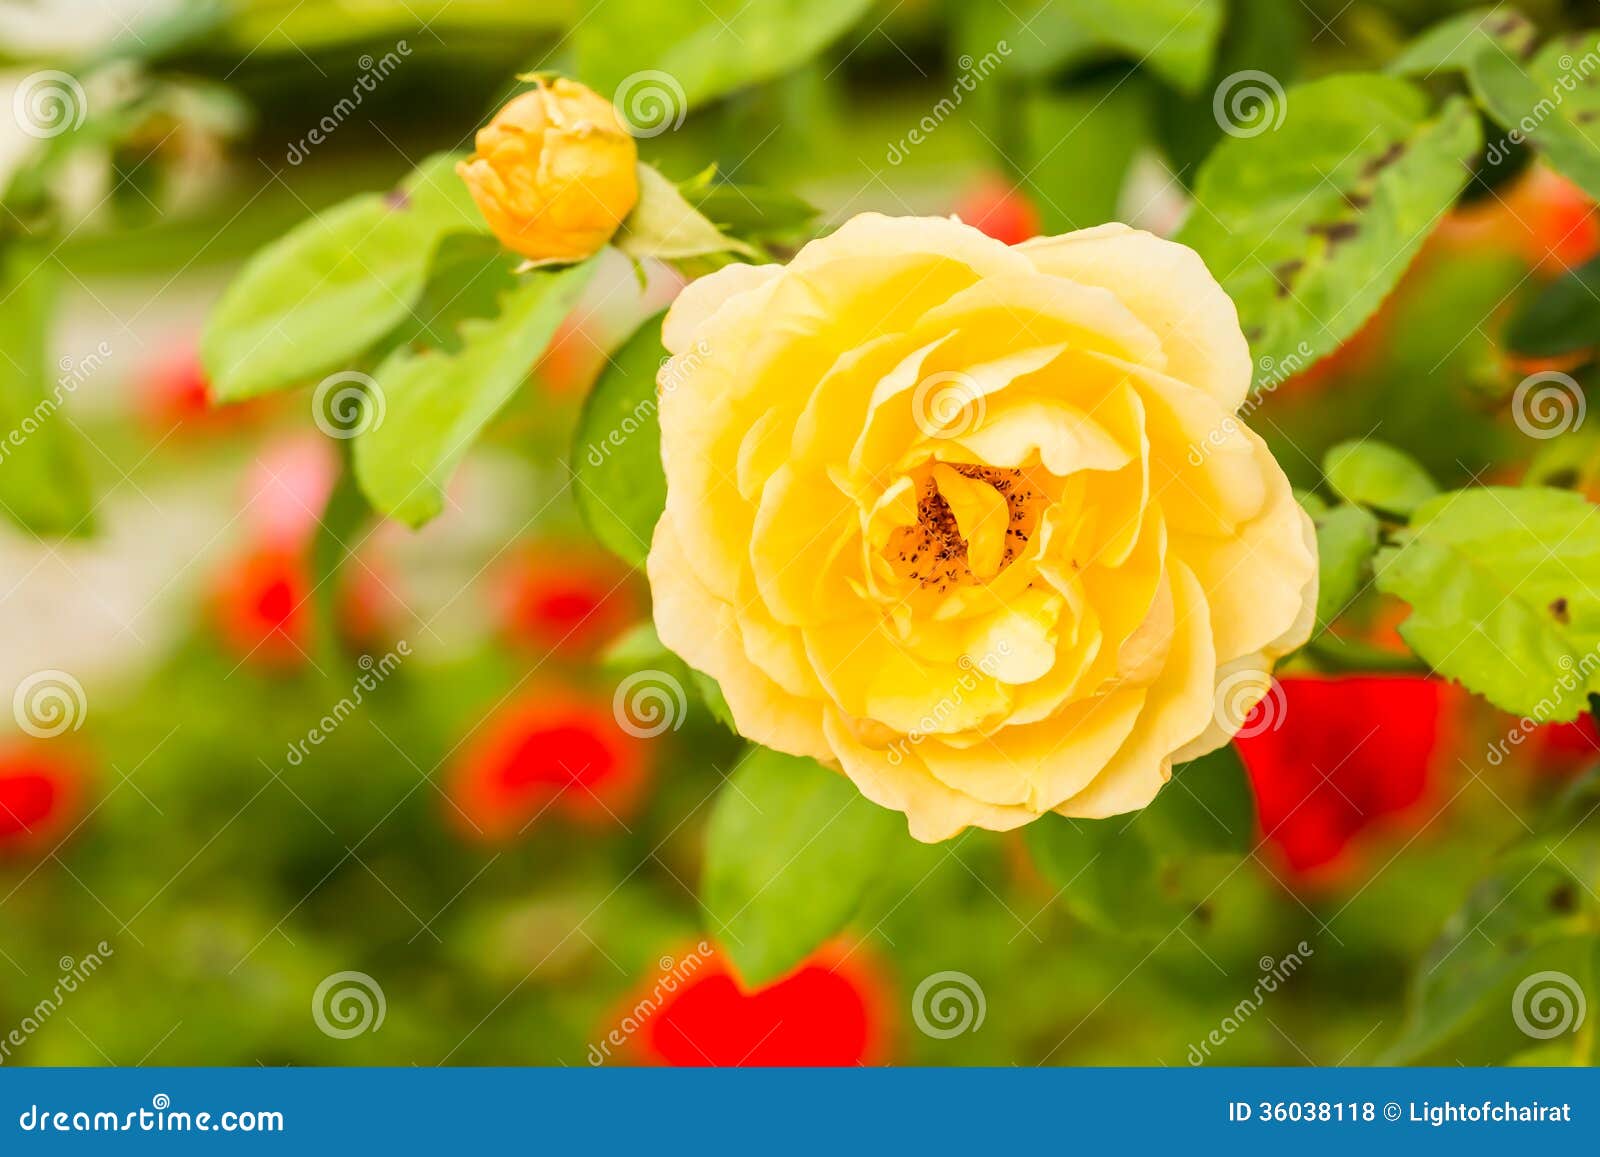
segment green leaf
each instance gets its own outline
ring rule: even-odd
[[[416,528],[441,511],[446,483],[477,437],[524,381],[592,273],[596,258],[563,270],[537,270],[525,276],[521,285],[503,300],[501,315],[491,320],[470,319],[461,325],[459,349],[397,350],[375,371],[376,395],[370,415],[359,425],[354,446],[354,468],[358,483],[375,510]]]
[[[1398,628],[1405,641],[1440,673],[1457,680],[1505,710],[1542,722],[1574,720],[1585,707],[1586,693],[1600,689],[1600,509],[1572,492],[1533,487],[1484,487],[1443,494],[1418,507],[1398,546],[1381,550],[1377,564],[1377,587],[1410,603],[1413,612]]]
[[[759,986],[783,976],[844,926],[859,906],[867,887],[904,829],[902,817],[867,801],[846,777],[813,761],[755,747],[730,777],[717,798],[708,825],[701,902],[708,923],[746,985]]]
[[[577,74],[602,94],[611,95],[627,117],[648,116],[652,132],[659,125],[671,126],[687,110],[744,87],[773,79],[802,65],[854,25],[872,7],[872,0],[697,0],[693,3],[662,3],[658,0],[597,0],[572,32],[578,58]]]
[[[726,252],[755,253],[748,245],[726,236],[681,193],[676,185],[649,164],[638,165],[639,183],[639,200],[612,240],[617,248],[635,259],[677,260]]]
[[[1600,257],[1569,271],[1544,287],[1521,307],[1505,327],[1505,343],[1512,353],[1531,358],[1552,358],[1600,347]]]
[[[1392,290],[1419,248],[1467,182],[1469,160],[1479,148],[1478,117],[1466,101],[1453,98],[1433,117],[1424,94],[1406,82],[1375,74],[1326,78],[1289,90],[1277,128],[1223,141],[1203,166],[1196,183],[1197,205],[1179,239],[1197,250],[1234,300],[1259,365],[1277,365],[1293,354],[1305,368],[1352,336]]]
[[[1009,58],[1006,66],[1017,75],[1043,77],[1110,54],[1136,62],[1191,96],[1198,92],[1207,78],[1223,22],[1223,0],[1013,0],[1004,4],[971,3],[964,6],[960,43],[964,51],[978,56],[1003,44]]]
[[[577,505],[587,525],[603,545],[632,566],[642,566],[648,553],[655,525],[666,505],[666,479],[661,459],[657,375],[667,355],[660,338],[664,311],[645,322],[610,360],[587,399],[577,426],[571,460],[575,476]]]
[[[1595,813],[1600,804],[1600,779],[1593,775],[1573,787],[1552,815],[1527,837],[1496,858],[1493,872],[1479,884],[1420,962],[1412,987],[1410,1014],[1401,1037],[1388,1051],[1380,1063],[1504,1064],[1525,1057],[1532,1048],[1546,1050],[1540,1063],[1589,1063],[1593,1034],[1580,1032],[1579,1000],[1592,1010],[1600,1005],[1600,904],[1594,900],[1594,881],[1600,878],[1600,828]]]
[[[1049,814],[1029,825],[1024,836],[1042,872],[1063,890],[1061,898],[1075,915],[1100,929],[1118,934],[1164,936],[1198,910],[1254,844],[1256,832],[1254,798],[1243,769],[1230,745],[1176,769],[1172,780],[1142,812],[1098,820],[1070,819]]]
[[[1391,75],[1429,77],[1438,72],[1459,72],[1467,70],[1481,51],[1507,52],[1520,58],[1531,48],[1537,36],[1537,26],[1517,9],[1502,4],[1466,10],[1439,22],[1418,36],[1388,64],[1387,70]]]
[[[1384,443],[1364,439],[1341,443],[1330,449],[1324,459],[1324,472],[1332,488],[1347,502],[1367,506],[1379,511],[1407,517],[1420,505],[1438,493],[1438,487],[1423,467],[1407,454]]]
[[[635,670],[652,668],[667,671],[686,688],[692,690],[710,714],[731,732],[737,734],[730,710],[717,682],[709,676],[692,668],[661,642],[653,622],[646,621],[630,629],[607,648],[601,660],[608,667]]]
[[[58,279],[56,265],[32,246],[0,246],[0,346],[0,508],[21,527],[42,535],[59,535],[85,530],[91,511],[89,491],[77,451],[75,430],[62,406],[104,356],[98,352],[57,366],[51,362],[49,346],[58,299]]]
[[[423,161],[394,195],[364,194],[319,213],[255,255],[230,286],[209,319],[201,344],[202,358],[219,401],[235,401],[299,385],[336,370],[351,369],[361,355],[407,319],[422,292],[438,245],[447,234],[487,229],[453,168],[458,157],[440,154]]]
[[[1136,78],[1119,76],[1096,82],[1088,82],[1065,88],[1038,88],[1026,94],[1021,103],[1023,129],[1018,166],[1025,175],[1022,187],[1039,208],[1045,232],[1052,234],[1093,226],[1116,218],[1120,194],[1132,161],[1148,137],[1149,104],[1147,87]],[[1084,157],[1095,157],[1094,165],[1085,166]]]
[[[1468,75],[1474,93],[1482,107],[1508,132],[1508,144],[1530,143],[1550,164],[1594,197],[1600,197],[1600,89],[1600,70],[1582,70],[1573,65],[1594,50],[1597,32],[1574,33],[1551,41],[1529,60],[1490,48],[1474,54]]]
[[[1360,505],[1342,505],[1313,515],[1317,536],[1320,572],[1317,606],[1317,622],[1320,630],[1325,628],[1347,608],[1369,581],[1372,560],[1377,550],[1379,538],[1379,522],[1371,513]]]
[[[804,199],[781,189],[735,183],[716,179],[715,166],[679,185],[679,190],[699,212],[726,234],[748,241],[765,241],[796,236],[819,216],[819,210]]]

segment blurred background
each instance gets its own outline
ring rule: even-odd
[[[587,388],[634,324],[672,299],[676,275],[609,265],[455,483],[445,514],[421,532],[376,528],[334,591],[316,594],[315,530],[337,473],[336,445],[317,432],[305,394],[215,409],[195,349],[207,310],[253,250],[345,196],[389,187],[429,152],[458,149],[529,69],[596,70],[578,0],[0,0],[0,245],[26,238],[46,275],[8,282],[0,310],[1,376],[40,349],[56,375],[49,444],[76,459],[84,502],[24,489],[0,534],[0,692],[17,694],[0,741],[0,1062],[7,1064],[407,1064],[784,1063],[1276,1065],[1515,1059],[1538,1042],[1506,1032],[1415,1032],[1406,1001],[1489,861],[1600,756],[1592,725],[1545,726],[1511,743],[1516,721],[1417,671],[1393,630],[1403,611],[1370,592],[1342,624],[1343,662],[1284,674],[1284,721],[1238,744],[1257,793],[1262,840],[1189,921],[1144,937],[1093,918],[1037,873],[1017,838],[976,831],[943,846],[905,845],[849,930],[794,976],[757,993],[733,983],[696,901],[703,825],[741,743],[701,709],[660,735],[621,725],[611,705],[649,599],[642,581],[585,537],[572,504],[565,452]],[[1210,105],[1218,77],[1258,67],[1284,85],[1348,68],[1380,68],[1416,31],[1465,6],[1440,0],[1228,0],[1212,62],[1071,42],[1058,4],[890,0],[868,5],[802,64],[708,104],[640,150],[678,180],[715,161],[725,176],[806,196],[830,223],[857,211],[956,214],[1007,242],[1118,218],[1168,234],[1183,220],[1195,167],[1223,133]],[[1517,303],[1600,250],[1600,217],[1582,192],[1521,155],[1483,172],[1373,322],[1329,361],[1274,383],[1251,418],[1298,486],[1314,488],[1328,446],[1375,432],[1419,458],[1445,486],[1538,473],[1600,497],[1600,457],[1591,430],[1529,447],[1493,401],[1529,370],[1500,339]],[[918,987],[944,971],[972,979],[984,1005],[978,1025],[951,1036],[915,1013]],[[71,132],[39,131],[44,74],[87,113]],[[1524,3],[1545,29],[1573,28],[1592,4]]]

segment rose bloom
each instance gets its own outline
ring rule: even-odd
[[[476,136],[476,151],[456,168],[495,236],[509,249],[533,261],[578,261],[602,249],[638,200],[636,143],[620,122],[611,103],[581,84],[560,77],[552,81],[537,78],[533,89],[510,100]]]
[[[756,742],[839,766],[871,801],[906,813],[914,837],[936,842],[971,826],[1012,829],[1047,812],[1098,818],[1147,805],[1179,763],[1221,746],[1267,689],[1272,662],[1307,639],[1314,615],[1316,563],[1313,529],[1264,443],[1233,416],[1251,382],[1251,359],[1233,306],[1192,250],[1116,224],[1008,247],[957,221],[863,215],[804,248],[788,266],[731,265],[685,288],[665,320],[659,408],[668,496],[647,563],[660,638],[720,684],[741,732]]]

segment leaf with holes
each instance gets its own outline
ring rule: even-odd
[[[708,827],[701,902],[708,926],[747,985],[760,986],[781,977],[842,928],[859,907],[865,891],[904,830],[903,817],[867,801],[844,775],[814,761],[755,747],[728,779],[714,806]]]
[[[1197,912],[1255,844],[1255,800],[1244,771],[1231,745],[1180,767],[1150,805],[1139,813],[1091,821],[1047,815],[1029,825],[1024,836],[1041,871],[1062,890],[1062,901],[1081,919],[1108,932],[1137,936],[1164,936]]]
[[[1378,589],[1409,602],[1412,613],[1398,628],[1405,641],[1440,673],[1457,680],[1505,710],[1543,722],[1572,721],[1585,709],[1587,693],[1600,690],[1600,509],[1576,493],[1539,487],[1483,487],[1443,494],[1419,506],[1396,546],[1381,551],[1376,565]]]
[[[587,399],[576,430],[571,460],[576,482],[576,501],[587,525],[603,545],[631,565],[642,567],[666,500],[666,480],[661,459],[657,375],[666,356],[660,335],[664,312],[646,321],[612,358]]]
[[[1464,11],[1439,22],[1420,34],[1388,64],[1386,71],[1395,76],[1413,76],[1425,79],[1439,72],[1463,72],[1470,68],[1477,55],[1485,50],[1508,53],[1517,58],[1525,56],[1537,38],[1537,28],[1524,14],[1509,5],[1500,4]]]
[[[202,359],[218,400],[236,401],[303,384],[334,371],[352,368],[360,357],[408,318],[423,289],[439,242],[454,232],[484,232],[486,227],[454,170],[456,156],[440,154],[423,161],[394,194],[364,194],[319,213],[255,255],[229,287],[208,320],[201,344]]]
[[[1277,365],[1293,354],[1307,367],[1352,336],[1392,290],[1421,245],[1467,183],[1469,161],[1480,145],[1478,118],[1468,102],[1452,98],[1433,116],[1422,92],[1404,81],[1373,74],[1327,78],[1291,89],[1282,107],[1282,124],[1252,137],[1225,139],[1206,162],[1196,181],[1196,207],[1179,238],[1197,250],[1234,300],[1259,365]]]
[[[356,479],[375,510],[414,527],[429,521],[442,509],[445,484],[483,429],[525,380],[562,319],[570,312],[598,259],[561,270],[539,270],[525,275],[520,286],[503,299],[500,315],[492,320],[470,319],[462,324],[457,349],[399,349],[375,370],[376,396],[355,441],[353,460]]]

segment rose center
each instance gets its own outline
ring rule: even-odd
[[[888,560],[899,577],[942,592],[957,585],[976,585],[989,581],[1006,569],[1025,548],[1033,532],[1043,497],[1021,470],[957,463],[932,463],[918,469],[911,477],[916,486],[916,522],[895,528],[887,544]]]

